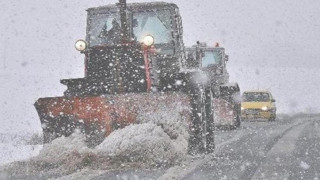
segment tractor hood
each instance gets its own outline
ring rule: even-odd
[[[143,54],[141,49],[141,45],[136,43],[128,44],[116,46],[100,46],[90,47],[87,52],[86,65],[86,77],[77,79],[65,79],[61,81],[61,83],[68,86],[68,88],[64,95],[73,96],[86,96],[99,95],[109,93],[134,92],[142,92],[146,91],[146,82],[141,80],[146,79]]]

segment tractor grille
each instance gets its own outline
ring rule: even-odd
[[[114,94],[134,92],[146,92],[146,76],[145,72],[143,55],[141,51],[141,45],[120,45],[122,46],[94,47],[90,48],[88,52],[87,72],[87,76],[84,78],[73,80],[64,80],[63,84],[67,84],[68,90],[64,93],[67,95],[85,95],[83,96],[91,95],[110,94]]]

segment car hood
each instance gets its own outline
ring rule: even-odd
[[[265,106],[270,107],[271,105],[271,103],[269,102],[242,102],[241,105],[244,109],[259,109]]]

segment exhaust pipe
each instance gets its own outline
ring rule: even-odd
[[[129,32],[127,22],[127,7],[126,0],[119,0],[118,6],[120,11],[121,30],[122,41],[124,42],[128,42],[129,38]]]

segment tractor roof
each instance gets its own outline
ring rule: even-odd
[[[204,46],[200,46],[200,49],[202,49],[206,51],[222,50],[225,50],[225,48],[221,47],[216,47]],[[186,50],[189,51],[195,51],[196,50],[196,46],[191,46],[193,47],[186,47]]]
[[[200,42],[199,47],[204,50],[208,51],[221,50],[225,50],[225,48],[218,46],[219,47],[215,46],[210,46],[206,44],[208,43],[204,42]],[[194,45],[190,47],[187,47],[186,50],[188,51],[195,50],[197,46],[198,45]]]
[[[173,3],[159,2],[148,2],[146,3],[129,3],[127,4],[127,8],[130,10],[136,9],[137,10],[146,10],[151,9],[168,8],[178,8],[178,6],[177,5]],[[95,7],[87,9],[88,12],[102,13],[112,10],[110,11],[114,11],[118,9],[116,4],[112,4],[112,5],[101,6],[99,7]]]

